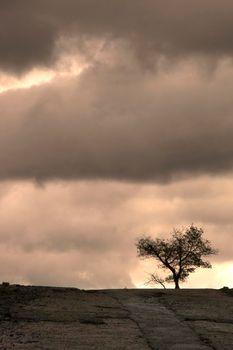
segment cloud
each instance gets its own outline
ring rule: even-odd
[[[142,74],[137,64],[128,58],[128,63],[120,68],[112,62],[92,67],[86,70],[77,78],[55,80],[50,84],[35,88],[5,93],[0,96],[2,118],[0,122],[0,160],[1,164],[0,179],[34,179],[41,181],[56,179],[110,179],[134,181],[149,181],[166,182],[185,176],[225,173],[232,171],[232,137],[233,123],[232,118],[233,106],[232,102],[233,70],[230,64],[224,62],[211,77],[202,76],[200,70],[192,62],[155,74]]]
[[[87,288],[132,286],[142,279],[134,244],[136,236],[141,233],[166,234],[174,227],[195,223],[203,227],[207,235],[220,250],[221,254],[212,260],[217,264],[230,264],[232,260],[232,189],[233,75],[232,56],[233,42],[229,34],[233,30],[232,17],[233,3],[229,0],[189,0],[166,1],[76,0],[19,1],[2,0],[0,15],[0,79],[1,83],[0,104],[0,238],[1,276],[22,283],[70,285]],[[5,92],[13,86],[17,89]],[[34,85],[38,87],[25,88]]]
[[[80,288],[123,287],[133,285],[129,272],[130,267],[135,263],[135,253],[133,243],[129,252],[131,237],[122,233],[122,225],[117,225],[117,216],[120,215],[124,200],[128,195],[116,185],[108,186],[104,184],[84,183],[54,183],[45,187],[39,187],[27,182],[1,183],[2,193],[0,204],[1,211],[0,218],[0,247],[2,266],[1,273],[2,279],[17,283],[52,285],[75,286]],[[112,195],[112,200],[108,201],[110,191]]]
[[[192,55],[199,55],[210,56],[216,59],[232,55],[233,44],[230,34],[233,28],[232,19],[233,6],[231,0],[207,0],[203,1],[199,0],[178,0],[174,3],[164,0],[125,1],[121,0],[101,0],[97,2],[93,0],[42,0],[37,3],[26,0],[18,2],[10,1],[1,1],[0,28],[0,65],[1,69],[17,73],[25,72],[35,66],[49,66],[53,64],[63,50],[59,43],[62,38],[68,39],[72,37],[77,39],[75,46],[81,51],[85,50],[86,43],[94,40],[112,42],[116,40],[121,40],[128,43],[129,47],[146,66],[151,65],[162,55],[172,59]]]
[[[214,256],[210,259],[216,268],[200,277],[201,285],[215,287],[219,285],[215,275],[221,270],[222,264],[228,265],[232,264],[232,223],[230,219],[233,207],[233,193],[232,178],[213,179],[205,176],[164,185],[146,184],[134,184],[106,181],[88,181],[50,182],[43,187],[27,182],[7,182],[0,185],[1,196],[0,205],[0,272],[2,280],[8,280],[15,283],[73,286],[81,288],[95,288],[130,287],[144,282],[149,272],[154,270],[156,265],[153,260],[144,262],[137,258],[135,243],[137,237],[144,234],[149,234],[153,237],[168,236],[174,227],[188,226],[193,222],[204,229],[205,235],[220,252],[218,256]],[[230,284],[230,276],[225,276],[222,283]],[[196,275],[193,286],[199,286]]]

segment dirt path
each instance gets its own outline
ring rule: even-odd
[[[134,320],[140,329],[151,349],[157,349],[164,350],[162,349],[176,350],[189,349],[204,350],[213,349],[201,341],[199,335],[190,328],[188,324],[177,317],[175,313],[161,302],[162,293],[153,294],[145,292],[134,293],[116,292],[116,296],[121,303],[130,313],[130,318]]]
[[[82,291],[75,289],[36,287],[8,286],[10,287],[0,287],[0,349],[17,349],[27,350],[48,349],[71,350],[75,349],[84,350],[94,349],[103,350],[148,350],[152,349],[161,350],[206,350],[211,349],[232,350],[233,338],[233,298],[219,291],[211,290],[183,290],[179,291],[167,290],[117,290],[95,291]]]

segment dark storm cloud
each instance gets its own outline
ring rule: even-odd
[[[10,0],[9,2],[0,1],[0,66],[3,71],[11,71],[14,73],[21,73],[38,65],[50,65],[53,59],[53,52],[54,46],[57,36],[57,29],[54,27],[52,22],[44,19],[38,14],[32,12],[28,12],[23,3],[19,3]]]
[[[231,0],[178,0],[174,1],[162,0],[146,0],[142,1],[136,0],[97,0],[43,0],[39,1],[23,0],[19,1],[13,0],[0,0],[0,65],[2,69],[15,72],[21,72],[38,65],[50,65],[58,54],[57,42],[62,37],[75,37],[81,42],[93,39],[113,41],[119,39],[125,40],[141,60],[151,64],[158,56],[163,55],[170,57],[176,57],[197,54],[218,57],[232,55],[233,47],[233,41],[231,33],[233,32],[233,5]]]
[[[142,181],[146,180],[165,182],[182,175],[191,175],[204,173],[215,174],[232,170],[232,155],[233,141],[232,137],[233,123],[232,115],[233,111],[232,93],[233,89],[233,68],[226,67],[210,79],[203,78],[192,66],[187,66],[154,76],[144,76],[135,68],[130,67],[123,69],[105,65],[100,65],[82,73],[79,78],[55,81],[49,85],[31,89],[6,93],[1,96],[0,101],[2,119],[0,123],[0,179],[34,178],[40,181],[59,178],[64,179],[92,178]]]

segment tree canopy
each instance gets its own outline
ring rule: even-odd
[[[177,289],[179,288],[179,282],[184,281],[188,278],[189,274],[194,272],[198,267],[207,268],[212,268],[210,262],[204,259],[206,257],[217,253],[216,249],[212,248],[210,241],[203,238],[203,232],[202,228],[198,228],[193,225],[185,229],[174,229],[170,239],[165,239],[157,238],[153,239],[149,236],[142,237],[137,240],[136,244],[138,256],[142,258],[155,258],[161,268],[169,270],[170,274],[164,279],[164,282],[174,282]]]

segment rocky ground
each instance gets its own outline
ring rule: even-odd
[[[0,288],[0,349],[33,350],[41,349],[52,350],[71,350],[75,349],[84,350],[98,349],[103,350],[147,350],[151,349],[162,350],[205,350],[209,349],[226,350],[233,350],[233,291],[228,289],[224,290],[161,290],[157,289],[119,290],[103,290],[89,291],[67,288],[11,286],[3,285]]]

